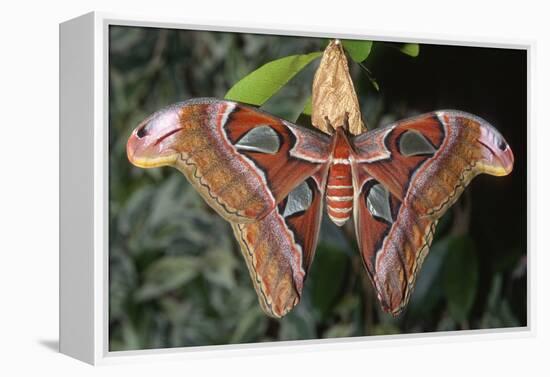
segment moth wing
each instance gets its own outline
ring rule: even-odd
[[[470,114],[456,111],[442,111],[422,115],[355,137],[352,142],[357,156],[353,168],[355,190],[354,215],[357,237],[363,260],[384,309],[396,316],[408,302],[416,277],[430,246],[438,219],[458,198],[472,178],[479,174],[505,175],[511,172],[513,165],[513,155],[509,146],[500,134],[488,123]]]
[[[262,308],[269,316],[282,317],[299,302],[305,278],[315,252],[322,213],[322,203],[330,145],[328,137],[290,123],[252,108],[227,101],[212,99],[197,99],[173,105],[149,117],[132,133],[127,145],[128,159],[139,167],[175,166],[183,173],[212,208],[231,223],[247,265]]]
[[[170,106],[150,116],[137,127],[128,140],[127,149],[128,158],[134,165],[145,168],[163,166],[174,166],[182,172],[210,206],[226,220],[237,223],[254,221],[266,215],[299,184],[319,170],[326,163],[329,152],[329,140],[327,136],[295,125],[253,108],[232,102],[206,98],[191,100]]]
[[[306,180],[295,188],[277,207],[261,220],[249,223],[232,223],[233,229],[248,267],[255,288],[257,292],[260,304],[265,313],[276,318],[284,316],[298,303],[301,297],[305,279],[314,255],[317,243],[322,215],[324,173]]]
[[[170,106],[154,114],[141,123],[130,136],[127,146],[128,159],[135,165],[142,167],[174,166],[182,172],[210,206],[228,221],[240,223],[254,221],[267,215],[298,185],[320,169],[328,158],[329,142],[327,137],[319,133],[305,129],[253,108],[228,101],[213,99],[195,99]]]

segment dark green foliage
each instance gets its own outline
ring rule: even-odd
[[[301,303],[282,320],[266,317],[261,310],[246,267],[229,225],[210,209],[180,173],[170,168],[144,170],[133,167],[126,159],[125,144],[132,129],[146,116],[162,107],[188,98],[204,96],[223,98],[235,84],[252,72],[260,73],[252,85],[243,80],[232,92],[252,99],[265,110],[292,120],[297,118],[310,98],[312,80],[325,40],[317,39],[124,27],[112,27],[110,42],[110,203],[109,298],[110,350],[119,350],[403,333],[474,328],[521,326],[526,324],[525,241],[525,203],[523,195],[509,208],[494,195],[506,195],[524,183],[520,175],[500,180],[485,179],[470,189],[473,211],[451,211],[440,221],[433,246],[425,262],[408,308],[398,319],[381,311],[357,250],[351,223],[340,229],[328,221],[323,222],[319,245],[304,291]],[[409,72],[407,77],[428,82],[434,71],[421,75],[421,67],[428,66],[442,54],[453,54],[433,46],[421,46],[422,53],[415,59],[405,55],[418,56],[418,45],[410,45],[344,41],[344,45],[353,60],[359,61],[379,78],[380,94],[368,83],[372,76],[351,60],[350,65],[365,119],[371,127],[417,112],[445,106],[471,110],[458,95],[455,101],[441,102],[442,95],[432,82],[433,95],[404,95],[412,86],[395,73]],[[518,172],[523,170],[523,150],[516,154]],[[253,90],[268,74],[273,80],[269,85]],[[310,118],[303,115],[297,120],[307,126]],[[498,55],[494,60],[502,65],[504,59]],[[501,228],[508,229],[505,233],[494,236]],[[277,67],[277,76],[270,70]]]
[[[448,252],[444,264],[444,289],[448,302],[449,311],[453,319],[460,323],[466,321],[474,301],[478,284],[478,264],[473,242],[467,235],[462,237],[450,238],[448,242]]]

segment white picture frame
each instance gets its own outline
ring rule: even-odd
[[[388,40],[468,46],[526,49],[528,65],[528,138],[530,145],[532,138],[531,121],[532,117],[530,104],[532,60],[534,45],[532,41],[469,39],[436,39],[431,36],[393,33],[370,33],[364,30],[292,27],[279,25],[257,25],[251,22],[246,25],[227,23],[216,25],[190,23],[183,19],[153,18],[148,19],[133,16],[93,12],[60,24],[60,340],[60,352],[91,364],[105,364],[153,359],[175,359],[220,356],[231,354],[291,353],[297,350],[342,349],[361,347],[378,347],[388,342],[411,343],[426,343],[533,336],[533,291],[532,256],[529,246],[527,251],[528,271],[527,326],[512,329],[476,330],[409,335],[365,337],[236,345],[193,347],[149,350],[109,352],[108,347],[108,150],[108,29],[110,25],[118,25],[270,34],[300,36],[317,36],[355,39]],[[528,220],[530,215],[531,202],[528,194]],[[528,170],[528,184],[532,181]],[[528,162],[532,161],[530,148]]]

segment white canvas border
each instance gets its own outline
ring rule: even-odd
[[[94,226],[93,305],[94,309],[93,338],[81,340],[93,342],[93,356],[84,360],[94,364],[108,364],[132,362],[146,362],[156,360],[181,360],[185,358],[200,358],[287,353],[316,351],[329,349],[333,350],[425,344],[532,337],[536,334],[533,282],[535,278],[534,261],[535,256],[531,249],[533,208],[532,188],[532,173],[534,151],[532,121],[533,70],[535,43],[529,40],[521,40],[443,36],[437,34],[377,32],[370,30],[319,27],[278,24],[260,25],[250,21],[244,25],[224,21],[206,20],[199,22],[180,18],[148,17],[96,12],[86,15],[94,19],[94,167],[94,202],[93,211]],[[109,352],[108,347],[108,138],[108,25],[117,25],[202,30],[255,33],[300,36],[348,38],[484,47],[526,49],[528,65],[528,196],[528,238],[527,249],[528,271],[527,326],[518,328],[461,331],[383,336],[379,336],[247,344]]]

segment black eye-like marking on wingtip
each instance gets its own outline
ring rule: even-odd
[[[147,129],[146,131],[147,124],[140,126],[136,133],[136,136],[140,139],[146,136],[147,134]]]
[[[261,125],[252,129],[238,140],[235,145],[238,149],[269,154],[275,154],[279,151],[281,143],[279,136],[275,130],[269,126],[265,125]]]
[[[502,151],[506,150],[507,146],[506,142],[502,139],[501,138],[498,144],[498,148]]]

